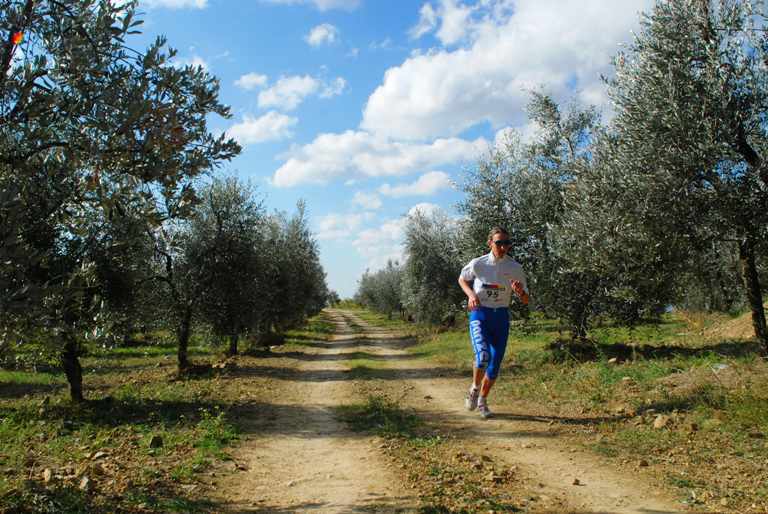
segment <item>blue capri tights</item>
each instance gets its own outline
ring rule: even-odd
[[[505,353],[509,331],[509,311],[505,308],[494,308],[480,307],[469,313],[469,329],[471,342],[475,353],[475,366],[479,369],[485,369],[486,376],[490,379],[496,379],[499,373],[501,363]]]

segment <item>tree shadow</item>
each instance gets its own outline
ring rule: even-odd
[[[626,419],[630,416],[608,416],[586,417],[568,417],[548,415],[538,415],[522,414],[503,412],[494,412],[494,419],[513,421],[525,421],[552,424],[550,423],[556,423],[564,425],[573,425],[582,426],[597,425],[608,422],[618,422]]]
[[[390,349],[401,350],[409,348],[417,344],[417,340],[409,337],[403,338],[401,337],[389,339],[375,338],[360,338],[357,334],[354,338],[321,342],[301,343],[302,346],[321,349],[339,349],[370,346]]]
[[[141,423],[155,423],[162,422],[170,424],[181,423],[195,423],[203,417],[203,413],[227,409],[228,405],[220,402],[204,401],[176,401],[143,399],[118,399],[108,396],[97,400],[87,400],[81,403],[51,403],[38,412],[38,406],[0,407],[0,417],[8,415],[23,415],[35,420],[50,421],[64,421],[66,425],[87,423],[102,427],[116,427],[122,425]]]
[[[22,398],[27,395],[53,394],[58,392],[62,389],[66,387],[66,383],[48,384],[29,384],[9,382],[0,382],[0,398],[11,399],[15,399]]]
[[[411,360],[417,357],[408,354],[390,355],[384,355],[361,351],[350,352],[331,354],[321,354],[307,353],[295,351],[289,351],[287,352],[268,352],[260,356],[262,358],[287,358],[311,362],[334,361],[359,360],[362,359],[376,361],[394,361]]]
[[[222,379],[231,379],[243,377],[257,377],[278,379],[295,382],[315,382],[361,380],[423,380],[441,378],[465,378],[467,372],[450,367],[443,367],[400,369],[379,369],[366,366],[356,366],[350,369],[307,369],[303,370],[289,369],[277,366],[248,365],[236,367],[221,376]]]
[[[678,357],[696,357],[714,354],[730,357],[741,357],[760,354],[764,351],[759,343],[750,341],[722,341],[715,344],[696,347],[671,346],[663,345],[658,346],[641,344],[636,345],[621,343],[607,344],[592,340],[565,340],[559,339],[547,345],[546,349],[552,352],[554,359],[558,362],[572,360],[583,362],[615,358],[619,360],[630,360],[638,358],[651,359],[668,359]]]
[[[296,503],[288,506],[281,506],[266,504],[261,504],[246,506],[223,503],[218,506],[220,511],[235,514],[293,514],[297,512],[326,512],[330,510],[336,511],[340,506],[331,505],[327,502],[313,501]],[[353,506],[348,506],[344,512],[355,513],[388,513],[393,514],[415,512],[418,503],[415,498],[411,499],[413,506],[405,507],[397,506],[403,502],[402,498],[393,499],[394,503],[388,503],[385,495],[365,504]]]

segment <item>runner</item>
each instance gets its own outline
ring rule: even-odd
[[[527,280],[520,264],[506,254],[512,243],[506,230],[500,227],[494,227],[489,234],[488,244],[490,248],[490,253],[474,259],[462,269],[458,282],[468,299],[470,337],[475,354],[473,370],[473,381],[464,404],[469,411],[478,409],[483,419],[493,416],[488,406],[487,397],[497,378],[506,348],[509,329],[509,305],[513,291],[523,304],[528,304]]]

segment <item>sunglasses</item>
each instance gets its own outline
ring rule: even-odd
[[[497,246],[510,246],[512,245],[512,241],[510,240],[498,240],[492,242]]]

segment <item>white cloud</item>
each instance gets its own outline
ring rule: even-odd
[[[500,0],[496,2],[479,2],[474,19],[469,19],[464,7],[455,2],[442,2],[453,6],[452,17],[467,20],[468,29],[461,35],[459,29],[449,29],[445,17],[441,18],[442,37],[447,43],[461,36],[468,42],[455,50],[437,49],[411,56],[400,65],[386,71],[383,83],[371,94],[364,111],[361,128],[381,135],[412,139],[421,139],[457,135],[478,124],[489,123],[494,128],[523,123],[525,105],[529,98],[528,91],[544,84],[557,99],[571,96],[574,85],[582,101],[603,106],[608,102],[602,89],[600,74],[610,74],[610,62],[620,43],[631,40],[631,30],[638,26],[638,13],[651,6],[653,0],[626,0],[620,3],[603,0],[584,0],[580,2],[564,2],[560,0],[518,0],[512,4]]]
[[[247,74],[243,75],[235,81],[235,85],[240,88],[246,90],[251,90],[265,86],[269,78],[265,75],[252,72]]]
[[[360,206],[366,210],[375,210],[381,208],[382,202],[378,195],[372,193],[356,192],[352,199],[352,203]]]
[[[408,212],[408,217],[419,213],[425,216],[432,216],[438,213],[445,214],[445,211],[439,206],[435,204],[425,202],[414,205]]]
[[[333,213],[320,217],[318,223],[317,240],[324,240],[343,239],[351,236],[355,231],[359,229],[363,222],[371,218],[369,213],[355,213],[339,214]]]
[[[346,87],[346,80],[340,77],[329,82],[307,75],[301,76],[290,76],[282,77],[270,87],[261,91],[258,96],[258,105],[262,108],[276,108],[288,111],[296,109],[307,97],[314,95],[324,98],[330,98],[341,94]]]
[[[293,110],[308,96],[318,91],[320,87],[320,81],[308,75],[296,76],[283,77],[278,80],[276,84],[269,88],[260,92],[258,98],[258,104],[260,108],[273,107],[280,108],[286,110]]]
[[[464,38],[469,27],[468,21],[473,9],[455,2],[457,0],[443,0],[442,5],[440,10],[441,22],[440,28],[436,34],[439,40],[445,45],[451,45],[460,41]]]
[[[425,3],[420,10],[420,18],[418,23],[408,32],[411,38],[416,39],[432,31],[437,27],[438,21],[438,15],[430,3]]]
[[[350,49],[345,57],[354,58],[358,57],[360,49],[356,47],[354,47]]]
[[[393,219],[386,220],[378,226],[357,231],[357,236],[352,243],[353,247],[366,259],[366,266],[371,271],[375,271],[386,266],[388,261],[396,261],[402,264],[405,260],[405,249],[404,245],[405,235],[405,227],[409,217],[418,212],[428,216],[440,213],[445,215],[445,211],[436,204],[428,203],[418,203],[409,209],[406,215]],[[451,222],[446,214],[446,221]]]
[[[204,9],[207,5],[207,0],[142,0],[141,5],[148,8],[169,8],[174,9],[191,8]]]
[[[359,0],[262,0],[269,3],[288,5],[300,5],[309,4],[321,11],[326,11],[336,9],[351,11],[357,8],[360,2]]]
[[[292,117],[273,111],[271,111],[258,118],[246,115],[241,123],[234,125],[227,130],[227,134],[237,140],[241,145],[245,145],[285,139],[294,136],[291,128],[297,124],[297,118]]]
[[[393,44],[392,39],[388,37],[381,41],[374,41],[369,44],[369,50],[387,50],[393,48]]]
[[[324,86],[320,94],[320,98],[329,98],[340,95],[342,94],[346,87],[347,83],[345,79],[341,77],[337,77],[334,81]]]
[[[339,40],[339,30],[333,25],[327,23],[323,23],[311,29],[309,33],[305,36],[305,40],[310,46],[317,47],[326,44],[333,44]]]
[[[394,186],[388,184],[384,184],[377,190],[383,195],[393,197],[418,196],[430,196],[442,189],[451,188],[451,181],[449,175],[440,171],[432,171],[421,176],[413,183]]]
[[[203,70],[208,71],[210,67],[207,61],[198,55],[191,56],[193,57],[176,59],[173,63],[174,66],[181,68],[188,66],[198,67],[202,67]]]
[[[346,179],[358,176],[368,177],[401,176],[423,169],[452,163],[473,161],[490,147],[488,143],[483,137],[473,141],[454,138],[446,139],[438,139],[428,144],[397,142],[362,131],[350,131],[340,133],[330,133],[320,134],[312,143],[292,149],[285,157],[286,161],[274,174],[273,183],[279,187],[289,187],[305,183],[323,184],[335,179]]]
[[[358,232],[357,237],[352,244],[356,249],[367,261],[367,267],[372,271],[385,267],[388,260],[404,262],[404,226],[407,218],[402,218],[385,221],[380,227],[363,230]]]
[[[496,148],[504,148],[507,143],[518,140],[523,144],[529,144],[535,141],[540,137],[542,130],[541,126],[537,123],[532,121],[528,121],[523,126],[515,128],[509,127],[505,127],[497,131],[494,138],[494,144]]]

